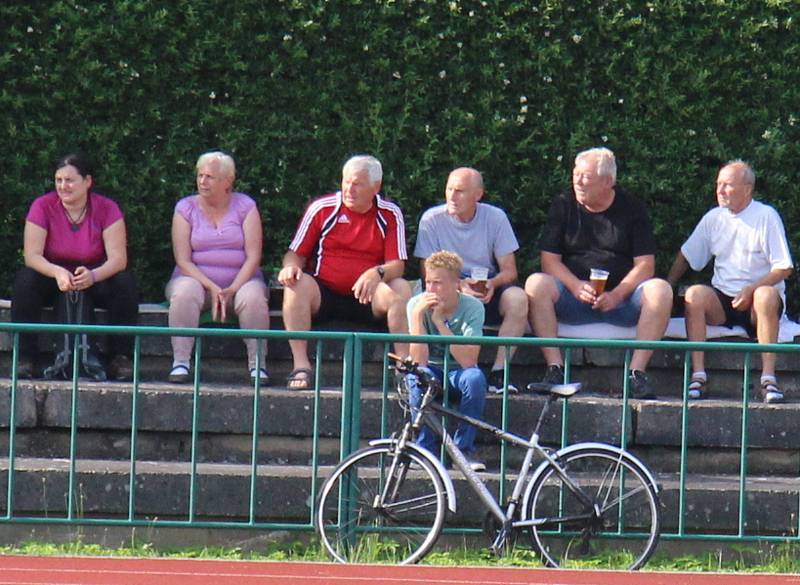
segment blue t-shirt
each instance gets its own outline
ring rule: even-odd
[[[447,321],[450,328],[454,335],[468,337],[479,337],[483,335],[484,315],[484,306],[479,300],[471,296],[459,293],[459,303],[454,313]],[[429,344],[429,363],[438,366],[443,366],[444,360],[444,344]],[[429,312],[424,316],[425,332],[430,335],[440,335],[433,322]],[[422,294],[412,297],[409,301],[407,307],[407,317],[410,325],[414,308],[421,298]]]

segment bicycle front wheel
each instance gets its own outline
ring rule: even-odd
[[[656,547],[660,529],[660,515],[657,491],[642,467],[636,460],[615,450],[589,447],[576,450],[558,459],[566,474],[588,501],[583,501],[565,482],[552,465],[548,466],[534,481],[530,489],[528,518],[541,522],[530,528],[533,544],[546,564],[553,567],[592,567],[638,569],[644,565]]]
[[[446,494],[443,482],[435,468],[421,456],[410,450],[398,452],[395,445],[381,445],[360,450],[341,462],[322,486],[315,521],[317,532],[324,547],[335,560],[344,563],[367,562],[385,562],[399,564],[416,563],[430,550],[441,532],[446,512]]]

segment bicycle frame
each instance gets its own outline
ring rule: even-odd
[[[594,503],[572,480],[549,452],[539,444],[539,431],[550,406],[558,397],[552,395],[548,397],[529,441],[484,421],[467,416],[434,401],[430,393],[426,391],[418,413],[412,425],[416,428],[426,424],[442,441],[455,466],[461,471],[470,487],[478,496],[483,504],[502,525],[503,529],[532,526],[550,522],[550,518],[513,521],[533,460],[533,456],[539,452],[553,468],[570,490],[587,506],[591,507]],[[443,426],[436,414],[443,415],[466,423],[479,429],[490,433],[504,442],[513,444],[526,449],[526,453],[511,494],[506,511],[503,510],[478,474],[472,470],[466,457]],[[587,515],[573,517],[577,519]]]

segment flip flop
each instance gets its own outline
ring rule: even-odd
[[[696,400],[705,398],[706,392],[707,379],[693,377],[690,381],[688,388],[688,395],[689,399]]]
[[[311,385],[313,371],[309,368],[297,368],[292,370],[287,377],[287,388],[293,390],[305,390],[310,389]]]

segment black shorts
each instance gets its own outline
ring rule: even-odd
[[[725,321],[723,325],[730,328],[737,325],[743,327],[750,337],[756,337],[756,330],[751,317],[751,310],[740,311],[732,307],[732,302],[734,297],[729,296],[717,289],[712,287],[718,298],[721,304],[725,314]],[[783,305],[782,301],[778,311],[778,318],[783,314]]]
[[[319,311],[313,317],[314,322],[321,322],[333,320],[339,320],[350,321],[370,325],[382,322],[383,319],[374,316],[371,303],[362,304],[352,294],[342,295],[335,292],[317,280],[321,297]]]
[[[495,289],[492,298],[488,303],[484,304],[485,316],[485,325],[492,326],[498,326],[502,324],[502,317],[499,311],[499,305],[502,293],[512,285],[502,285]]]

